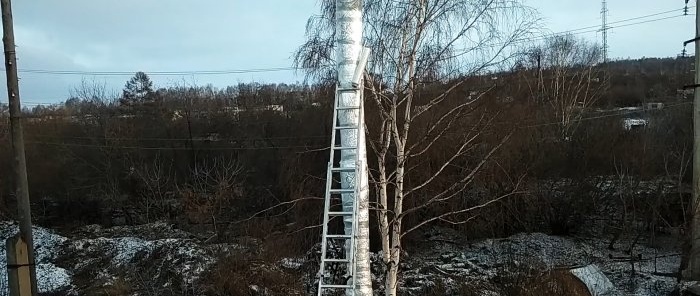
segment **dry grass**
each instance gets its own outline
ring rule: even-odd
[[[256,295],[261,295],[253,290],[256,286],[260,291],[265,290],[265,295],[304,295],[302,281],[299,274],[294,273],[283,270],[252,255],[238,254],[220,259],[216,265],[202,277],[205,281],[203,284],[207,295],[235,296]]]
[[[502,287],[502,291],[505,295],[520,296],[540,296],[544,295],[551,296],[591,296],[586,286],[577,278],[565,270],[556,270],[537,273],[518,274],[510,278],[512,281],[503,283]]]

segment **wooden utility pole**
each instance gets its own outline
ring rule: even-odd
[[[17,70],[13,23],[11,4],[11,0],[0,0],[0,9],[2,13],[3,39],[9,108],[10,117],[12,146],[14,155],[13,164],[14,174],[16,186],[16,195],[18,211],[20,238],[26,245],[27,249],[26,254],[27,258],[23,266],[14,266],[11,268],[19,268],[25,266],[29,268],[31,291],[30,295],[37,296],[36,272],[33,243],[31,216],[26,165],[25,151],[21,118],[21,112],[18,77]]]
[[[697,41],[700,36],[700,5],[696,5],[696,34],[694,38],[685,42],[685,45],[694,41],[695,47],[695,78],[693,87],[694,91],[693,112],[693,128],[694,132],[693,137],[693,185],[693,210],[691,230],[691,247],[688,259],[688,267],[684,275],[690,279],[695,280],[700,280],[700,87],[700,42]]]

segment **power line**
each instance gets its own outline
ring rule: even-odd
[[[618,28],[630,26],[644,24],[659,21],[671,19],[680,17],[684,17],[686,15],[678,15],[674,16],[671,16],[660,18],[649,20],[632,23],[615,26],[611,27],[613,28]]]
[[[615,21],[611,22],[607,22],[607,25],[617,24],[646,18],[677,12],[683,12],[683,9],[675,9],[651,14],[650,14],[629,18]],[[549,35],[557,35],[569,33],[583,30],[596,29],[597,32],[599,28],[600,30],[600,25],[594,25],[585,27],[563,31],[555,33]],[[691,6],[694,7],[696,6]],[[685,15],[680,15],[683,16]]]
[[[593,120],[619,116],[626,115],[634,114],[642,112],[657,111],[661,111],[667,108],[672,108],[684,105],[692,104],[692,102],[682,102],[684,103],[679,103],[671,105],[665,106],[664,109],[652,109],[627,111],[618,113],[610,114],[595,116],[580,118],[570,122],[577,122]],[[523,126],[520,128],[530,128],[551,125],[557,125],[562,123],[560,122],[551,122],[547,123],[537,124],[531,125]]]
[[[616,21],[612,22],[608,22],[609,25],[614,24],[636,20],[650,17],[662,15],[675,12],[682,12],[685,10],[683,9],[673,9],[675,10],[671,10],[647,15],[621,20]],[[686,16],[684,15],[677,15],[680,16]],[[692,6],[690,7],[694,7],[696,6]]]
[[[133,150],[193,150],[189,147],[139,146],[104,145],[58,142],[32,141],[27,141],[28,144],[58,146],[93,148],[112,149]],[[326,146],[319,146],[298,145],[294,146],[272,146],[250,147],[202,147],[194,148],[194,150],[257,150],[282,149],[298,149],[302,148],[317,151],[329,148]],[[602,119],[638,113],[643,112],[660,111],[685,105],[692,104],[692,102],[684,102],[665,106],[663,109],[658,109],[634,110],[602,115],[579,118],[570,122],[578,122]],[[553,125],[558,125],[562,122],[552,122],[519,126],[520,129],[532,128]],[[311,137],[287,137],[290,139],[302,139]],[[502,122],[494,124],[514,124],[511,122]],[[71,137],[54,137],[56,138],[71,139]],[[322,136],[313,136],[313,138],[319,138]]]
[[[250,147],[199,147],[195,148],[185,147],[171,147],[153,146],[149,147],[141,146],[119,146],[107,145],[85,144],[75,143],[55,142],[33,141],[26,141],[27,144],[39,145],[58,146],[80,147],[89,148],[115,149],[130,150],[196,150],[200,151],[207,150],[263,150],[286,149],[297,149],[304,148],[310,150],[315,150],[322,149],[325,147],[319,146],[313,147],[308,145],[286,146],[272,146]]]
[[[182,71],[143,71],[150,76],[172,76],[195,75],[218,75],[241,74],[254,73],[287,71],[303,69],[304,68],[290,67],[276,67],[272,68],[241,69],[227,70],[204,70]],[[89,71],[67,70],[56,70],[34,69],[20,69],[19,72],[24,73],[62,75],[80,75],[103,76],[133,76],[136,71]]]
[[[575,29],[573,30],[569,30],[545,35],[529,39],[523,39],[523,41],[531,41],[538,40],[565,34],[570,33],[573,35],[577,35],[587,33],[597,32],[601,29],[594,29],[580,32],[576,32],[582,29]],[[607,28],[609,29],[625,27],[634,25],[638,25],[648,23],[661,21],[669,19],[682,17],[686,15],[675,15],[666,17],[653,19],[644,21],[627,24],[618,25],[614,26],[608,26]],[[609,22],[608,25],[618,23],[645,18],[650,16],[659,15],[654,13],[654,15],[632,18],[625,20],[618,21],[614,22]]]
[[[510,45],[544,40],[561,35],[580,35],[590,33],[601,32],[600,25],[596,25],[563,31],[532,37],[515,39],[509,42],[501,43],[489,44],[482,46],[485,48],[502,47]],[[665,14],[682,11],[682,9],[676,9],[663,12],[641,16],[616,21],[612,22],[608,22],[608,29],[618,28],[666,20],[674,18],[686,16],[682,14],[638,22],[627,24],[623,24],[615,26],[610,26],[610,24],[618,24]],[[456,52],[455,57],[473,50],[477,48],[473,48],[464,50]]]
[[[81,137],[70,137],[47,135],[37,135],[27,134],[29,137],[44,138],[87,140],[121,140],[126,141],[130,140],[149,141],[212,141],[207,139],[195,138],[155,138],[133,137],[91,137],[87,136]],[[237,138],[232,137],[216,138],[216,141],[211,142],[230,140],[228,141],[254,141],[277,140],[292,140],[326,139],[330,136],[301,136],[299,137],[287,136],[285,137],[235,137]]]

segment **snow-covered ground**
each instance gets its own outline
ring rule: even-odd
[[[193,289],[192,285],[199,277],[215,260],[215,251],[204,247],[186,233],[174,229],[169,225],[162,222],[133,227],[124,227],[104,229],[94,225],[82,228],[74,233],[75,238],[67,238],[40,227],[34,227],[34,236],[37,261],[37,274],[39,290],[43,293],[49,292],[69,295],[86,294],[84,290],[78,291],[76,286],[90,286],[94,287],[114,285],[118,281],[136,283],[146,283],[154,289],[161,288],[171,290]],[[17,225],[11,222],[0,222],[0,239],[4,240],[17,233]],[[5,269],[0,269],[0,295],[7,295],[7,275]],[[0,248],[0,261],[5,262],[5,248]]]
[[[67,239],[49,230],[38,227],[33,228],[33,234],[35,249],[35,257],[37,265],[37,283],[40,292],[66,292],[70,291],[74,288],[71,281],[71,272],[54,264],[58,254]],[[18,227],[15,223],[4,221],[0,221],[0,237],[3,243],[0,249],[0,265],[7,266],[6,256],[5,241],[18,233]],[[7,269],[0,267],[0,296],[8,295]]]
[[[505,274],[528,268],[534,268],[538,270],[569,270],[591,265],[596,266],[614,286],[614,293],[607,295],[666,296],[677,287],[675,275],[680,265],[680,250],[670,244],[662,249],[651,248],[641,243],[635,246],[631,253],[621,250],[613,251],[607,249],[609,240],[594,237],[574,238],[552,236],[540,233],[529,233],[516,235],[501,239],[488,239],[467,245],[457,244],[441,244],[407,258],[403,280],[405,290],[419,296],[426,287],[433,286],[439,281],[447,285],[458,286],[460,281],[482,282],[486,286],[494,286],[494,279]]]
[[[609,295],[659,296],[668,294],[678,286],[673,275],[678,269],[680,262],[680,251],[675,240],[669,237],[659,237],[661,248],[652,248],[642,239],[629,254],[622,245],[615,251],[607,250],[609,240],[591,235],[577,238],[552,236],[540,233],[519,234],[507,238],[472,241],[459,240],[457,232],[443,229],[432,232],[426,236],[424,245],[406,254],[402,268],[402,290],[405,295],[424,295],[426,290],[437,286],[458,287],[464,283],[481,283],[485,293],[498,296],[498,278],[526,269],[542,271],[549,270],[573,270],[581,277],[587,277],[604,284],[604,288],[612,291]],[[66,237],[40,227],[34,228],[38,275],[40,291],[68,295],[89,295],[94,290],[126,283],[137,286],[118,295],[138,295],[138,289],[149,287],[157,291],[186,291],[197,296],[196,282],[220,255],[236,251],[237,245],[206,245],[192,235],[164,223],[154,223],[139,226],[107,228],[96,226],[83,227]],[[286,258],[271,264],[284,269],[307,273],[305,280],[311,287],[317,267],[317,252],[312,251],[304,258]],[[11,222],[0,222],[0,236],[3,240],[17,233],[17,226]],[[383,274],[378,254],[373,254],[373,271],[378,282]],[[0,269],[0,295],[7,295],[7,275],[5,269]],[[265,286],[250,286],[251,292],[267,290]],[[5,249],[0,247],[0,261],[5,261]]]

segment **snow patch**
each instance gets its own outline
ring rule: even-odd
[[[409,295],[422,295],[437,282],[442,282],[442,286],[457,287],[462,283],[470,283],[483,284],[484,289],[498,288],[497,281],[505,275],[526,271],[544,271],[554,269],[575,270],[571,273],[578,276],[585,282],[600,282],[593,290],[601,293],[592,295],[615,295],[615,290],[624,295],[647,296],[666,295],[678,287],[674,275],[680,264],[680,252],[671,241],[663,244],[669,247],[662,249],[655,249],[641,243],[637,244],[630,254],[623,250],[612,251],[607,249],[609,241],[601,237],[574,238],[553,236],[540,233],[527,233],[499,239],[487,239],[470,244],[448,244],[436,243],[429,248],[407,257],[402,266],[401,290]],[[597,265],[597,271],[580,269],[592,264]]]
[[[284,259],[280,260],[280,265],[285,268],[295,270],[299,269],[304,265],[305,261],[303,258],[282,258]]]
[[[584,267],[576,268],[569,271],[584,283],[588,289],[592,296],[614,295],[618,295],[618,292],[614,285],[596,265],[589,265]]]
[[[73,289],[70,272],[56,265],[51,261],[55,260],[62,246],[68,239],[44,228],[34,226],[33,229],[33,235],[35,251],[35,259],[37,266],[37,282],[39,293],[54,293],[63,292],[67,294]],[[2,246],[0,249],[0,266],[7,266],[5,243],[7,239],[17,234],[19,230],[16,223],[7,221],[0,221],[0,237],[2,240]],[[8,295],[7,268],[0,268],[0,295]]]
[[[648,120],[643,119],[627,118],[623,120],[623,125],[625,129],[626,130],[630,130],[634,128],[643,127],[648,125]]]

